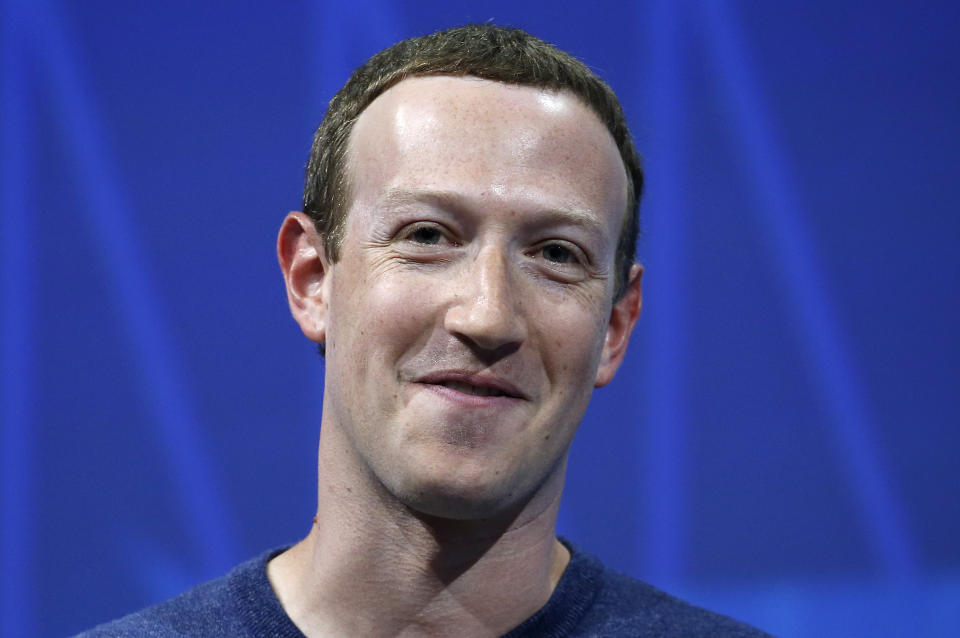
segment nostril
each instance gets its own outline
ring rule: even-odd
[[[525,339],[525,332],[520,315],[514,310],[492,303],[480,297],[472,297],[470,302],[451,307],[446,314],[445,327],[450,333],[483,349],[494,350],[513,344],[520,344]]]

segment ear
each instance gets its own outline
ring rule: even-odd
[[[642,303],[642,288],[641,283],[643,272],[643,266],[635,263],[630,270],[626,291],[622,298],[613,305],[602,350],[600,363],[595,381],[595,387],[604,386],[612,380],[624,357],[630,336],[641,311]]]
[[[277,246],[278,259],[284,277],[290,310],[307,338],[318,343],[326,342],[330,280],[330,272],[321,237],[317,234],[312,220],[304,213],[296,211],[288,214],[284,220],[278,235]]]

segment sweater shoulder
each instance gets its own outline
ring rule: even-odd
[[[98,626],[79,635],[78,638],[125,638],[129,637],[162,638],[179,638],[187,636],[199,636],[240,638],[249,635],[249,615],[257,608],[245,599],[263,597],[257,595],[251,596],[250,592],[263,588],[262,581],[266,580],[265,570],[266,562],[279,551],[274,550],[239,565],[222,577],[202,583],[175,597],[126,616]]]
[[[619,637],[642,638],[760,638],[768,635],[750,626],[723,615],[695,606],[656,588],[605,566],[595,557],[581,550],[565,539],[560,539],[571,552],[570,562],[547,604],[531,617],[506,634],[507,638],[611,638]]]
[[[722,614],[699,607],[617,571],[604,567],[601,572],[599,587],[595,601],[582,626],[586,630],[584,635],[609,636],[707,637],[716,638],[770,638],[769,634]]]
[[[138,636],[153,638],[178,638],[182,636],[217,636],[240,635],[230,621],[237,616],[229,584],[231,573],[218,579],[203,583],[173,598],[104,624],[80,634],[80,638],[122,638]]]

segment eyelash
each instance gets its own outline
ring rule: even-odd
[[[420,222],[411,225],[405,228],[399,233],[398,238],[404,241],[408,241],[420,246],[433,246],[439,244],[444,240],[452,244],[455,244],[450,235],[443,227],[435,223],[425,222]],[[433,243],[418,241],[413,237],[420,231],[432,231],[437,233],[437,242]]]
[[[543,246],[538,250],[549,262],[557,264],[563,264],[570,263],[568,260],[578,261],[578,257],[573,250],[563,244],[555,243],[551,243]],[[559,258],[555,259],[551,259],[547,252],[552,249],[559,249],[564,251],[561,258],[556,255],[553,256]]]
[[[533,254],[536,257],[542,257],[543,260],[548,263],[550,268],[557,269],[568,269],[574,267],[586,267],[589,262],[586,256],[580,248],[566,241],[552,240],[537,246]],[[550,248],[559,248],[565,251],[570,261],[558,261],[547,258],[546,253]]]

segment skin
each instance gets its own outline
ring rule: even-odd
[[[291,212],[281,230],[277,247],[292,312],[308,339],[326,343],[327,362],[319,456],[318,520],[305,540],[269,563],[268,575],[287,613],[307,635],[450,635],[500,635],[533,614],[549,598],[570,556],[553,534],[569,447],[593,389],[609,382],[621,362],[641,305],[640,266],[633,267],[626,295],[613,303],[615,249],[626,204],[626,176],[614,142],[598,118],[571,94],[469,78],[431,77],[406,79],[377,98],[357,119],[348,150],[351,196],[340,260],[331,264],[308,217]]]

